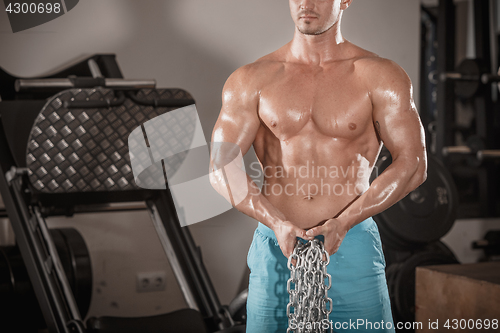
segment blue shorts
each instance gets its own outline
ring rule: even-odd
[[[331,256],[327,271],[332,277],[332,286],[328,293],[333,302],[333,310],[329,318],[329,325],[333,328],[333,332],[394,332],[394,327],[385,273],[385,261],[377,226],[373,219],[369,218],[352,228],[347,234],[337,252]],[[282,254],[273,231],[264,225],[259,223],[248,253],[247,262],[250,269],[249,292],[247,302],[247,333],[285,333],[288,326],[288,319],[286,315],[286,309],[289,298],[286,286],[290,273],[287,267],[287,258]]]

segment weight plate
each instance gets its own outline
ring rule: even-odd
[[[480,137],[476,135],[472,135],[468,137],[466,141],[466,145],[470,148],[472,153],[468,155],[467,154],[466,160],[468,165],[475,167],[479,167],[482,163],[483,161],[477,157],[478,150],[479,151],[486,149],[485,148],[484,140]]]
[[[246,304],[248,296],[248,289],[245,289],[245,290],[238,294],[231,302],[228,307],[228,310],[230,314],[234,321],[242,323],[246,323]]]
[[[42,314],[31,284],[24,262],[19,249],[17,246],[0,247],[0,252],[4,252],[0,257],[0,332],[38,332],[47,327]]]
[[[71,255],[75,281],[75,295],[78,295],[77,303],[83,318],[85,317],[90,306],[92,291],[92,268],[89,251],[83,238],[79,232],[75,229],[69,228],[67,229],[60,229],[64,235],[66,241]]]
[[[413,250],[405,250],[395,249],[383,244],[383,250],[385,258],[386,264],[386,273],[392,265],[404,262],[414,255],[419,253],[426,252],[440,253],[457,259],[453,252],[447,245],[440,241],[436,242],[432,242],[418,247]]]
[[[406,260],[412,255],[412,251],[404,251],[396,249],[394,249],[388,246],[382,241],[383,245],[382,246],[386,264],[387,270],[392,264],[396,264],[402,262]]]
[[[500,93],[500,82],[498,82],[497,85],[497,87]],[[497,72],[497,75],[500,76],[500,66]]]
[[[423,247],[414,252],[413,254],[417,254],[423,252],[427,252],[440,253],[455,259],[458,263],[458,260],[455,255],[453,251],[444,243],[441,241],[436,241],[438,242],[434,242],[427,244]]]
[[[20,250],[16,245],[11,247],[0,247],[0,320],[3,328],[12,323],[16,323],[18,330],[15,332],[36,332],[40,328],[44,328],[45,323],[32,287]],[[50,233],[65,273],[82,317],[85,317],[89,309],[92,292],[92,272],[89,252],[83,238],[77,230],[72,228],[65,229],[49,229]],[[33,318],[32,322],[25,321],[26,316]]]
[[[88,311],[90,304],[92,292],[92,271],[90,257],[86,244],[82,236],[76,229],[70,228],[64,228],[60,229],[51,229],[50,231],[62,264],[79,309],[81,316],[85,317]]]
[[[460,73],[465,76],[469,77],[476,78],[471,80],[459,80],[455,81],[455,94],[459,97],[466,98],[470,98],[474,96],[478,90],[480,86],[480,69],[478,64],[475,59],[466,59],[459,64],[458,68],[457,66],[456,72]]]
[[[410,193],[396,204],[374,217],[379,227],[383,241],[392,248],[399,249],[410,249],[429,242],[437,241],[449,231],[455,221],[458,205],[458,194],[452,178],[447,170],[435,156],[428,155],[428,176],[426,182]],[[377,163],[379,173],[383,172],[393,160],[385,155]]]
[[[11,266],[7,255],[3,248],[4,247],[0,247],[0,295],[5,293],[14,291],[15,280]]]
[[[382,244],[393,250],[406,251],[410,252],[417,248],[423,244],[418,244],[410,243],[407,241],[398,237],[394,234],[390,228],[390,225],[386,225],[383,221],[379,214],[373,217],[374,221],[377,223],[380,233]]]

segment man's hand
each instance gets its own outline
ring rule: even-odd
[[[288,258],[293,252],[298,237],[308,240],[313,239],[313,237],[308,237],[305,230],[299,228],[290,222],[288,221],[283,221],[278,223],[274,226],[273,230],[277,238],[278,243],[283,254]]]
[[[350,228],[349,224],[343,219],[339,218],[333,218],[328,220],[323,224],[308,230],[306,234],[309,240],[319,235],[324,235],[324,245],[326,250],[330,256],[337,252],[342,242]]]

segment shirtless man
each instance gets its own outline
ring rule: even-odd
[[[353,0],[288,0],[295,25],[294,39],[276,51],[235,71],[228,79],[223,90],[223,106],[212,135],[212,142],[228,142],[239,146],[243,155],[253,146],[263,169],[265,183],[261,191],[247,175],[245,180],[249,193],[241,202],[235,203],[237,209],[259,221],[248,256],[248,264],[251,271],[247,307],[247,333],[286,332],[288,321],[285,313],[288,296],[285,290],[278,293],[276,285],[284,285],[289,276],[286,263],[299,237],[306,240],[322,235],[326,249],[331,256],[328,272],[332,275],[332,287],[328,294],[333,300],[333,311],[330,317],[338,331],[353,329],[349,323],[360,319],[381,324],[384,329],[376,331],[394,331],[384,271],[385,265],[377,227],[371,217],[399,201],[426,180],[426,152],[423,130],[412,96],[412,87],[409,77],[397,64],[358,47],[343,38],[340,29],[342,14]],[[392,154],[393,162],[370,186],[369,177],[383,144]],[[218,162],[224,159],[224,152],[213,148],[211,183],[222,195],[227,184],[222,176],[217,176]],[[370,326],[363,327],[355,331],[370,331]]]

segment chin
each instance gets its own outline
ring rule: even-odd
[[[299,31],[300,32],[305,35],[320,35],[330,30],[334,25],[334,24],[331,25],[326,27],[324,26],[319,26],[321,27],[316,26],[314,27],[310,25],[305,25],[297,26],[297,27]]]
[[[326,30],[321,29],[303,28],[298,27],[299,32],[300,32],[305,35],[319,35],[325,32]]]

